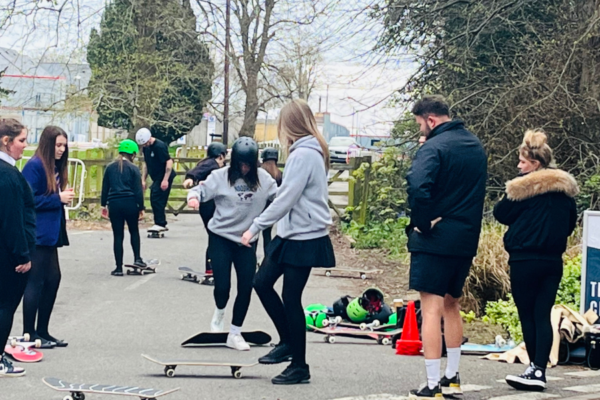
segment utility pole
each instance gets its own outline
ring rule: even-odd
[[[222,141],[225,146],[229,145],[228,144],[228,137],[229,115],[229,65],[230,29],[230,0],[226,0],[226,13],[225,29],[226,31],[225,46],[224,75],[224,107],[223,130],[223,134]]]

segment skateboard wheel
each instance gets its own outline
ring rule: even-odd
[[[63,400],[74,400],[74,398],[72,396],[68,395],[64,397]]]
[[[29,342],[31,338],[29,333],[24,333],[23,337],[25,342]]]
[[[36,339],[34,343],[34,347],[39,348],[41,348],[42,344],[41,340],[40,339]]]
[[[327,338],[327,342],[331,344],[334,344],[335,342],[335,337],[333,336],[328,336]]]
[[[131,270],[127,270],[126,274],[129,275],[131,275]]]
[[[373,324],[373,327],[379,327],[380,325],[380,321],[378,320],[374,320],[372,324]]]
[[[322,326],[325,327],[329,326],[329,321],[330,320],[326,319],[322,321]]]
[[[181,280],[185,280],[185,275],[181,274],[181,276],[180,274]]]
[[[362,273],[360,277],[361,277],[361,279],[365,280],[367,278],[366,274]]]
[[[386,337],[387,338],[383,338],[381,342],[382,342],[383,345],[387,345],[386,346],[391,344],[391,340],[390,339]]]
[[[340,316],[336,316],[334,320],[336,325],[337,324],[338,324],[342,322],[342,317]]]
[[[16,339],[11,339],[10,342],[10,346],[14,348],[15,347],[16,347],[18,342],[17,341]]]
[[[364,331],[365,329],[366,331],[367,325],[366,323],[365,323],[361,323],[359,326],[360,330]]]
[[[85,400],[85,394],[83,393],[76,392],[72,394],[73,400]]]
[[[173,368],[166,367],[165,370],[165,375],[168,377],[174,377],[175,375],[175,369]]]
[[[329,277],[331,276],[331,271],[326,271],[325,274],[328,278]]]
[[[231,367],[231,371],[232,375],[235,379],[240,379],[242,377],[242,373],[240,369],[236,367]]]

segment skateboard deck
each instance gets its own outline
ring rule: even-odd
[[[38,362],[43,359],[43,353],[37,350],[33,349],[33,347],[39,347],[42,345],[40,343],[32,342],[19,342],[14,345],[8,343],[5,347],[4,352],[12,357],[16,361],[28,363]]]
[[[490,353],[502,353],[511,350],[516,346],[510,345],[498,346],[495,344],[488,344],[484,345],[471,343],[466,343],[461,346],[461,353],[463,354],[482,355],[486,355]]]
[[[358,329],[341,327],[333,328],[318,328],[313,326],[309,326],[314,332],[324,334],[324,341],[333,344],[336,340],[336,336],[372,340],[376,340],[378,344],[385,345],[392,345],[393,337],[401,334],[403,329],[398,329],[391,331],[366,331]]]
[[[179,388],[168,390],[160,390],[149,388],[142,388],[134,386],[103,385],[101,384],[85,384],[71,383],[55,378],[50,378],[46,377],[42,379],[44,384],[55,390],[65,392],[70,392],[70,396],[65,396],[63,400],[85,400],[85,393],[120,395],[138,397],[143,400],[151,400],[178,391]]]
[[[181,277],[182,280],[196,283],[210,285],[214,285],[214,276],[211,274],[207,274],[204,272],[196,271],[186,266],[182,266],[177,269],[182,272]]]
[[[395,330],[397,327],[393,324],[386,324],[382,325],[378,320],[374,320],[373,322],[369,323],[360,323],[360,324],[342,320],[343,319],[338,316],[334,318],[328,318],[322,322],[324,328],[329,328],[344,327],[358,329],[362,331],[370,331],[374,332]]]
[[[226,344],[228,332],[201,332],[185,340],[180,346],[193,345],[205,345]],[[271,339],[271,336],[265,332],[261,331],[254,331],[250,332],[242,332],[243,339],[250,344],[263,345],[270,343]]]
[[[344,277],[342,276],[350,277],[358,275],[362,280],[368,279],[371,274],[379,274],[383,272],[383,270],[377,269],[373,270],[365,269],[347,269],[336,267],[338,268],[325,269],[325,276],[330,277],[336,277],[334,276]]]
[[[147,230],[148,234],[147,237],[150,238],[164,238],[165,236],[165,231]]]
[[[123,266],[129,269],[126,271],[127,275],[143,275],[152,273],[156,273],[157,266],[160,265],[160,260],[153,259],[148,261],[146,267],[141,267],[131,264],[126,264]]]
[[[158,360],[142,353],[142,357],[154,363],[165,366],[164,372],[167,377],[171,377],[175,376],[175,370],[177,366],[215,366],[230,367],[231,373],[234,378],[239,379],[242,377],[241,367],[250,367],[258,365],[258,361],[238,362],[220,362],[214,361],[192,360]]]

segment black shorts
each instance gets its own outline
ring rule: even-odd
[[[409,288],[418,291],[438,295],[443,297],[447,294],[455,298],[462,297],[462,291],[466,278],[468,277],[472,261],[472,257],[457,257],[415,252],[411,254],[410,277]]]

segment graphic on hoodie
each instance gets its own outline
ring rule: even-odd
[[[246,203],[244,202],[252,201],[254,194],[254,192],[250,189],[246,183],[242,181],[242,183],[238,183],[237,181],[233,188],[235,189],[239,198],[239,202]]]

